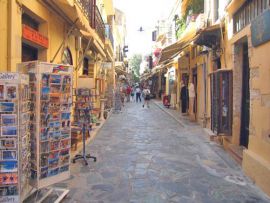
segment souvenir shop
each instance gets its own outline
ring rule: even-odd
[[[93,158],[96,162],[96,158],[85,154],[85,139],[89,137],[92,124],[92,119],[91,115],[92,107],[92,93],[90,89],[83,88],[72,90],[72,74],[73,70],[72,66],[66,65],[59,65],[35,61],[18,64],[16,73],[0,73],[0,177],[0,202],[7,203],[23,202],[27,198],[33,193],[47,188],[70,177],[70,172],[72,137],[72,126],[76,126],[82,137],[83,145],[83,154],[77,155],[72,161],[74,164],[77,159],[83,159],[87,165],[87,158]],[[64,193],[59,197],[63,198],[69,191],[65,189],[58,191]]]

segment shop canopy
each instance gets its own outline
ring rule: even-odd
[[[211,48],[212,48],[216,47],[220,45],[220,41],[223,28],[221,25],[222,24],[217,24],[206,28],[200,32],[200,33],[194,42],[196,44],[201,46],[205,46]]]
[[[182,38],[180,38],[177,42],[162,49],[160,58],[158,64],[159,65],[163,64],[177,56],[180,52],[190,45],[196,37],[196,23],[192,22],[191,22],[185,32],[183,33]]]

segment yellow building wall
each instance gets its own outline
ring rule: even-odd
[[[0,71],[3,72],[3,71],[7,71],[7,31],[8,27],[7,26],[7,19],[8,11],[7,13],[8,8],[8,4],[7,0],[4,0],[0,1],[0,11],[1,15],[0,20]]]
[[[246,27],[241,31],[233,36],[232,32],[232,22],[231,18],[228,22],[228,43],[226,47],[227,61],[228,66],[233,68],[234,77],[238,74],[238,78],[241,82],[241,69],[242,65],[236,55],[242,52],[241,48],[234,51],[237,47],[237,43],[240,42],[243,38],[247,38],[249,50],[250,82],[250,123],[249,127],[250,131],[248,149],[244,150],[242,166],[246,174],[260,187],[270,196],[270,124],[270,66],[269,68],[270,60],[268,54],[270,51],[270,42],[268,42],[255,48],[252,46],[251,37],[250,25]],[[238,100],[242,97],[236,94],[242,93],[241,87],[236,83],[234,85],[234,102],[233,135],[233,144],[239,144],[241,119],[241,105],[234,105],[238,102],[235,98],[238,97]]]

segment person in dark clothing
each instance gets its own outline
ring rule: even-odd
[[[186,85],[184,84],[186,83],[182,83],[182,86],[180,94],[181,103],[181,107],[182,113],[187,113],[188,101],[188,89]]]

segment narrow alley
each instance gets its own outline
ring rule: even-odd
[[[151,102],[150,108],[142,108],[141,103],[128,103],[121,114],[112,114],[91,144],[87,147],[87,151],[92,153],[92,155],[97,156],[97,162],[89,161],[88,167],[78,161],[76,164],[72,164],[71,172],[72,176],[69,180],[57,184],[57,186],[71,189],[64,202],[68,203],[113,202],[145,202],[149,203],[168,202],[176,202],[180,203],[197,202],[209,203],[214,202],[231,202],[247,202],[249,203],[270,202],[262,192],[249,181],[243,174],[239,165],[219,146],[209,141],[209,137],[205,136],[203,129],[198,125],[187,122],[182,126],[155,103]]]

